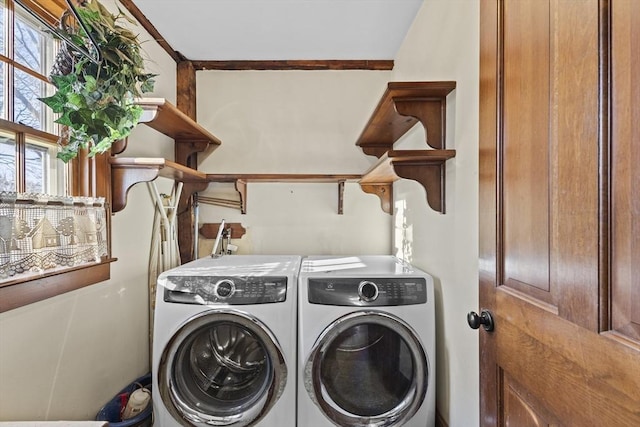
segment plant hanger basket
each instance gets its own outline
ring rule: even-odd
[[[97,0],[85,0],[76,8],[72,7],[63,13],[57,30],[51,32],[62,41],[49,78],[57,90],[52,96],[39,99],[61,116],[55,122],[64,126],[60,141],[60,150],[57,156],[66,162],[76,157],[79,150],[88,148],[90,156],[108,151],[114,142],[126,138],[139,121],[143,109],[134,104],[134,99],[144,93],[152,91],[155,75],[146,73],[140,44],[137,35],[119,23],[124,20],[133,25],[136,23],[119,9],[117,14],[112,14]]]
[[[78,46],[63,39],[60,43],[60,47],[57,53],[51,70],[50,75],[69,75],[74,69],[74,67],[78,60],[82,55],[78,49]],[[71,33],[74,29],[74,25],[72,21],[75,19],[74,15],[70,10],[66,10],[62,15],[59,22],[59,28],[66,33]],[[92,49],[97,51],[97,47],[91,44]]]

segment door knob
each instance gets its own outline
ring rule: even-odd
[[[491,314],[488,310],[483,309],[480,315],[473,311],[467,314],[467,321],[469,325],[472,329],[478,329],[482,325],[486,331],[494,331],[494,323],[493,318]]]

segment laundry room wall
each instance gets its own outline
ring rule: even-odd
[[[425,0],[397,56],[393,73],[393,81],[424,81],[455,80],[458,86],[447,98],[447,148],[457,149],[456,157],[446,163],[446,214],[437,213],[426,205],[425,190],[415,181],[399,180],[394,186],[394,239],[396,252],[435,277],[437,328],[436,374],[437,378],[437,403],[438,411],[450,427],[479,425],[479,391],[478,334],[466,325],[466,312],[478,309],[478,189],[479,31],[479,6],[476,0]],[[417,125],[396,145],[398,149],[425,149],[425,131]]]
[[[278,174],[362,174],[373,163],[373,159],[363,154],[355,143],[385,88],[391,72],[365,71],[197,71],[197,101],[198,121],[222,140],[222,145],[200,164],[200,169],[208,173],[233,174],[273,173]],[[362,192],[356,182],[346,182],[344,194],[344,214],[338,215],[338,183],[292,183],[248,183],[246,216],[231,208],[200,205],[200,222],[240,222],[247,230],[246,235],[234,242],[238,247],[238,253],[277,254],[390,254],[391,216],[381,210],[379,198]],[[238,199],[232,185],[213,183],[202,195]],[[201,255],[211,251],[211,242],[203,241]]]
[[[93,419],[101,406],[123,387],[149,370],[147,296],[147,272],[153,210],[146,186],[141,184],[133,187],[129,193],[127,208],[112,217],[112,255],[119,260],[111,264],[111,280],[0,314],[0,421],[39,420],[82,420]],[[175,63],[139,25],[136,29],[144,43],[143,48],[150,60],[147,64],[148,70],[157,74],[155,90],[150,96],[165,97],[175,104]],[[144,126],[138,126],[129,140],[129,147],[125,153],[132,156],[173,157],[173,141]],[[101,0],[111,11],[116,11],[114,0]],[[165,187],[171,183],[161,182]]]

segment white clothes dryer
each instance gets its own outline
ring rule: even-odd
[[[435,325],[433,280],[431,276],[394,257],[386,256],[316,257],[303,258],[299,281],[298,370],[298,427],[323,427],[337,425],[342,427],[369,426],[383,427],[387,426],[432,427],[435,422]]]
[[[154,427],[190,426],[201,427],[212,425],[236,427],[259,425],[263,427],[291,427],[295,426],[297,278],[302,257],[290,256],[230,255],[216,258],[208,257],[199,259],[163,273],[158,278],[154,324],[152,360]]]

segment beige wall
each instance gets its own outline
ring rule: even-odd
[[[395,62],[393,80],[402,81],[422,80],[426,81],[455,80],[458,87],[448,96],[447,127],[447,148],[457,149],[456,157],[447,162],[446,201],[446,214],[442,215],[429,209],[425,200],[425,190],[413,181],[398,181],[394,187],[396,213],[395,217],[394,238],[397,252],[433,275],[436,283],[437,371],[437,404],[439,412],[451,427],[475,426],[479,424],[479,407],[478,334],[466,325],[466,312],[477,309],[478,299],[478,158],[479,6],[476,0],[426,0],[405,40]],[[401,148],[426,148],[424,131],[417,125],[396,147]]]
[[[111,280],[86,288],[0,314],[0,421],[32,420],[93,419],[101,406],[126,384],[148,371],[147,272],[149,246],[153,213],[149,196],[145,185],[139,185],[130,190],[128,207],[113,217],[113,256],[119,259],[111,266]],[[160,73],[153,95],[175,100],[175,63],[155,42],[145,42],[144,49],[152,60],[148,64],[149,72]],[[134,155],[173,156],[171,141],[144,126],[139,126],[130,139],[130,148],[124,153]],[[143,40],[150,38],[141,27],[136,27]],[[112,0],[103,0],[104,5],[112,9],[114,4]]]
[[[355,143],[389,78],[389,72],[351,71],[198,71],[197,76],[198,100],[198,121],[222,140],[223,144],[200,165],[200,169],[212,173],[270,173],[359,174],[365,171],[374,160],[362,153]],[[360,191],[358,183],[346,183],[344,195],[344,215],[338,215],[338,184],[266,183],[248,183],[247,215],[229,208],[201,205],[199,222],[241,222],[248,232],[244,237],[234,242],[239,248],[238,253],[349,254],[390,254],[391,216],[381,210],[378,198]],[[203,195],[236,197],[226,184],[212,184]]]

